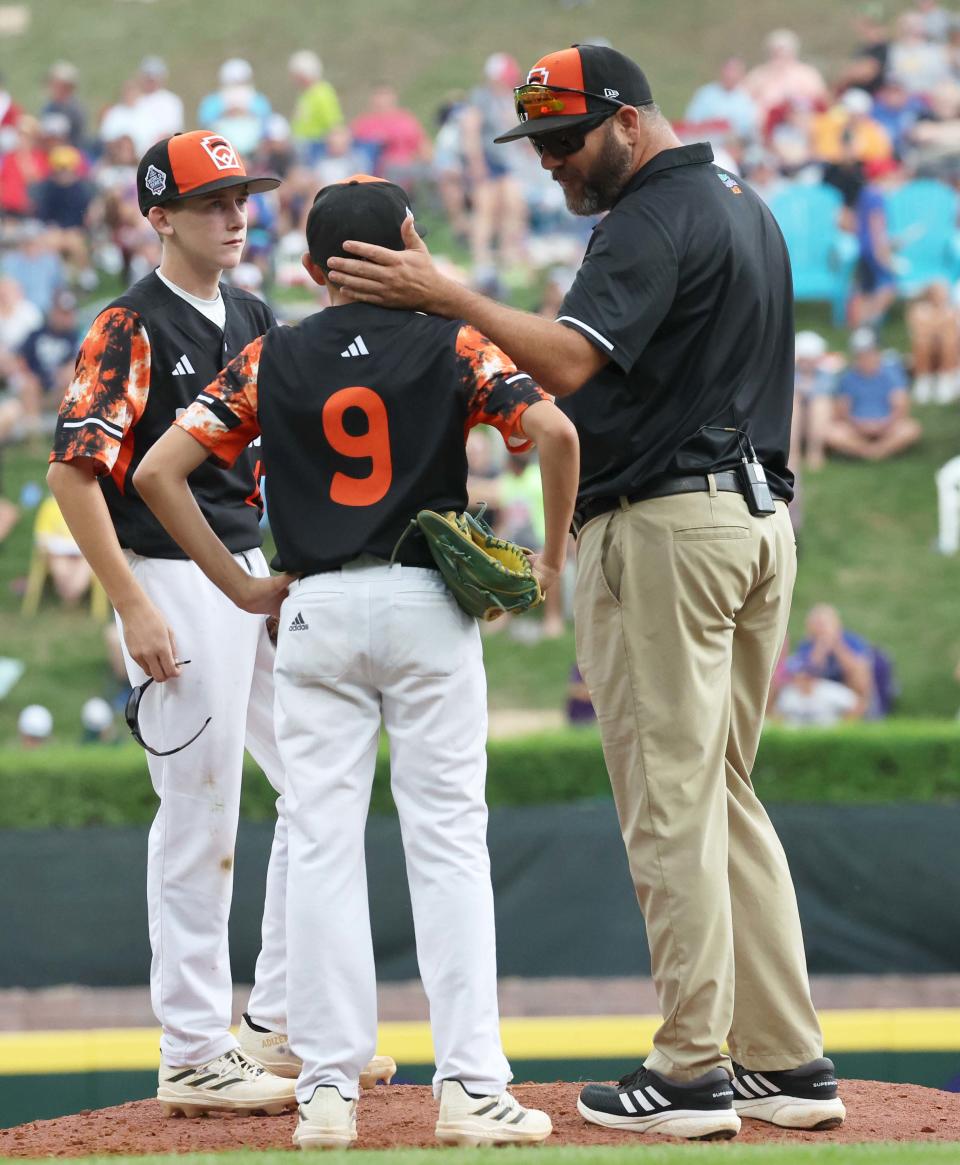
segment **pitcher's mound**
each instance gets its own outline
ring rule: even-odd
[[[162,1118],[157,1101],[149,1100],[0,1130],[0,1157],[80,1157],[90,1155],[214,1152],[235,1149],[292,1149],[293,1113],[275,1117],[217,1116],[187,1120]],[[824,1144],[878,1141],[960,1141],[960,1099],[954,1094],[912,1085],[844,1080],[840,1090],[848,1112],[843,1127],[820,1133],[782,1130],[753,1120],[744,1120],[737,1142],[809,1142]],[[357,1148],[435,1147],[436,1104],[427,1086],[392,1085],[364,1093],[359,1105]],[[554,1133],[546,1144],[567,1145],[654,1143],[665,1139],[618,1132],[585,1123],[575,1110],[580,1084],[560,1083],[515,1085],[512,1090],[523,1104],[545,1110],[553,1119]]]

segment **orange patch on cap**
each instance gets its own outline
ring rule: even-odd
[[[181,196],[209,183],[227,177],[246,176],[245,167],[231,143],[221,135],[203,130],[174,136],[168,143],[168,153],[175,183]]]
[[[348,185],[354,183],[362,184],[365,183],[384,183],[386,180],[380,177],[361,173],[357,173],[335,184]]]
[[[546,55],[538,60],[528,73],[527,83],[567,89],[584,90],[584,82],[580,52],[575,48],[566,48]],[[588,113],[586,98],[569,95],[564,100],[563,114]]]

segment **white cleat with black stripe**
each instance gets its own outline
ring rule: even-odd
[[[293,1135],[293,1143],[302,1150],[348,1148],[357,1140],[357,1100],[343,1098],[335,1086],[318,1086],[309,1102],[299,1106],[299,1119]]]
[[[211,1112],[234,1112],[248,1114],[276,1115],[296,1107],[295,1080],[277,1078],[249,1060],[238,1047],[199,1067],[171,1067],[162,1063],[159,1072],[157,1096],[165,1116],[195,1117]]]
[[[536,1144],[545,1140],[552,1133],[552,1122],[547,1114],[539,1110],[524,1108],[507,1090],[498,1095],[474,1095],[466,1091],[459,1081],[445,1080],[441,1086],[439,1118],[435,1131],[437,1139],[443,1144],[465,1146],[516,1144]]]
[[[635,1132],[700,1140],[729,1139],[739,1132],[741,1122],[733,1106],[733,1092],[728,1074],[719,1067],[688,1083],[678,1083],[642,1066],[613,1085],[589,1084],[581,1092],[576,1106],[584,1120],[606,1127]]]
[[[843,1123],[847,1111],[839,1095],[833,1062],[827,1058],[820,1058],[790,1070],[754,1072],[734,1063],[735,1075],[732,1084],[735,1091],[734,1106],[740,1115],[788,1128],[822,1131],[838,1127]]]

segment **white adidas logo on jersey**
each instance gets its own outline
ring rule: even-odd
[[[339,354],[344,358],[361,356],[370,354],[361,336],[358,334],[345,350]]]
[[[186,354],[182,354],[176,364],[173,373],[174,376],[181,375],[195,374],[195,370],[191,364]]]

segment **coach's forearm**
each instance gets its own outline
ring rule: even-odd
[[[575,392],[606,363],[606,358],[600,355],[591,343],[572,329],[548,319],[506,306],[448,280],[441,299],[429,309],[447,318],[466,320],[501,348],[519,368],[539,382],[546,391],[557,397],[564,397]]]

